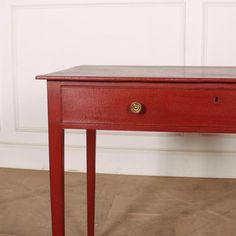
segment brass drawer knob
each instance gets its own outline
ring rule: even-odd
[[[132,102],[130,105],[130,111],[135,114],[137,114],[141,113],[142,109],[142,104],[138,102]]]

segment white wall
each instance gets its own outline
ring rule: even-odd
[[[54,71],[81,64],[124,64],[147,65],[227,65],[236,66],[236,0],[228,1],[178,0],[155,0],[149,1],[141,0],[104,0],[83,1],[77,0],[0,0],[0,166],[21,168],[48,169],[47,132],[46,82],[34,80],[35,75]],[[222,177],[236,177],[236,135],[209,134],[118,132],[99,131],[97,145],[97,172],[179,176]],[[66,136],[67,147],[66,152],[66,170],[85,171],[85,140],[84,131],[69,131]]]

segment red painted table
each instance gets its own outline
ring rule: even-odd
[[[64,217],[64,129],[86,129],[87,141],[87,195],[88,201],[87,208],[88,236],[94,236],[95,192],[95,162],[96,130],[160,131],[165,132],[200,132],[223,133],[236,133],[236,67],[181,67],[131,66],[79,66],[70,69],[49,74],[37,76],[36,78],[47,80],[48,98],[49,142],[52,221],[53,236],[65,236]]]

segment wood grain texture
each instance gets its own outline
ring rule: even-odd
[[[50,80],[67,81],[75,81],[73,80],[82,81],[129,81],[136,82],[134,81],[147,82],[194,82],[198,83],[207,82],[223,82],[232,83],[236,82],[236,67],[198,67],[176,66],[78,66],[72,68],[44,75],[40,75],[35,78],[38,79]]]
[[[97,195],[96,200],[96,236],[183,236],[187,235],[196,236],[235,236],[236,228],[236,179],[183,178],[155,177],[107,174],[97,174],[96,179],[96,191]],[[1,193],[0,198],[1,213],[0,218],[1,225],[0,232],[5,236],[51,236],[50,217],[50,210],[48,202],[48,194],[49,188],[47,171],[41,171],[17,169],[0,168],[0,178],[5,180],[0,182]],[[82,173],[65,172],[66,200],[66,236],[86,236],[86,174]]]

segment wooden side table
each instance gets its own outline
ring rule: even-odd
[[[165,132],[200,132],[223,133],[236,133],[236,67],[184,67],[126,66],[79,66],[70,69],[36,77],[38,79],[47,80],[48,100],[49,140],[51,197],[52,221],[53,236],[65,236],[64,213],[64,129],[86,129],[87,141],[87,195],[88,201],[87,208],[88,212],[87,217],[88,236],[94,236],[95,192],[95,162],[96,130],[160,131]]]

